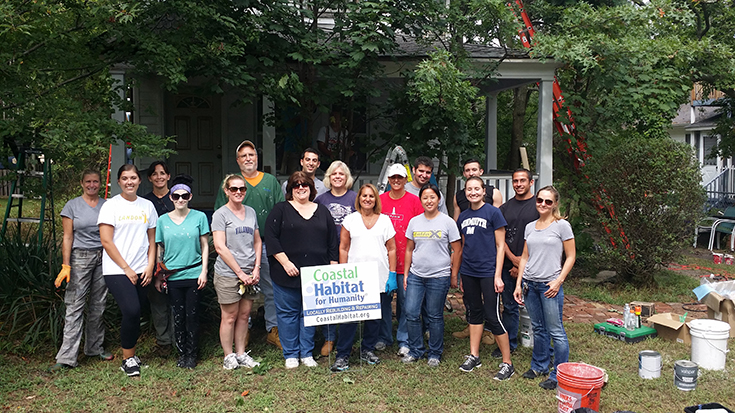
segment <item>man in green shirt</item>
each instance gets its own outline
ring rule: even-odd
[[[258,158],[255,146],[251,141],[245,140],[236,149],[236,159],[240,169],[240,175],[244,178],[247,188],[243,203],[256,211],[259,230],[263,236],[266,218],[276,203],[285,201],[280,184],[274,176],[257,170],[258,166]],[[273,289],[265,244],[263,242],[263,248],[260,275],[260,285],[265,298],[265,314],[266,330],[268,331],[267,342],[281,348],[277,325],[276,311],[273,294]],[[215,210],[226,204],[227,198],[220,184],[215,204]]]

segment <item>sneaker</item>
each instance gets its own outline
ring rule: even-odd
[[[403,356],[407,355],[410,351],[410,349],[409,348],[405,346],[401,346],[398,351],[396,355]]]
[[[188,361],[186,356],[182,355],[181,355],[178,360],[176,366],[180,368],[186,368]]]
[[[462,339],[467,338],[469,338],[470,335],[469,330],[469,326],[468,324],[466,328],[462,330],[457,332],[453,332],[452,335],[453,337]]]
[[[374,345],[376,351],[384,351],[386,348],[387,347],[385,342],[381,341],[377,341],[379,342],[376,342],[375,347]]]
[[[282,346],[280,342],[278,330],[278,327],[273,327],[267,335],[267,340],[266,338],[267,343],[275,346],[282,350]]]
[[[495,338],[493,334],[489,331],[484,330],[483,333],[481,341],[482,343],[487,345],[491,345],[495,344]]]
[[[232,370],[237,368],[240,366],[238,362],[237,357],[235,353],[231,353],[224,357],[223,366],[223,368],[227,370]]]
[[[101,360],[105,361],[109,361],[113,360],[115,356],[111,353],[103,350],[98,356],[100,359]]]
[[[338,357],[334,363],[330,368],[330,370],[334,372],[338,372],[345,371],[349,369],[349,361],[347,357]]]
[[[523,376],[521,377],[528,379],[534,379],[543,375],[546,375],[546,373],[538,372],[532,369],[530,369],[521,375]]]
[[[314,357],[308,356],[310,357],[301,358],[301,364],[305,365],[307,367],[318,367],[318,366],[317,362],[312,358]]]
[[[326,341],[325,342],[320,352],[321,356],[329,356],[329,354],[333,351],[335,342],[333,341],[328,341],[330,340]]]
[[[137,356],[133,356],[134,360],[136,361],[140,368],[148,368],[149,366],[148,364],[144,364],[138,356],[136,355]]]
[[[417,358],[409,354],[406,355],[402,357],[401,362],[405,364],[409,364],[413,363],[417,361]]]
[[[465,360],[460,366],[460,370],[464,372],[470,372],[477,368],[482,366],[480,358],[473,355],[466,355]]]
[[[140,367],[139,363],[136,359],[136,357],[132,357],[125,359],[122,363],[121,370],[128,376],[140,376]]]
[[[500,349],[498,348],[496,348],[491,354],[492,357],[498,359],[502,359],[502,353]],[[509,354],[513,354],[517,351],[515,349],[511,349]]]
[[[197,361],[195,356],[187,356],[185,360],[184,368],[190,369],[194,369],[197,365]]]
[[[380,363],[380,359],[371,351],[367,350],[362,350],[360,354],[360,358],[361,360],[366,362],[369,364],[374,365]]]
[[[239,366],[248,368],[252,368],[260,365],[260,363],[256,361],[249,355],[250,351],[249,351],[239,355],[236,355],[236,359]]]
[[[49,373],[50,372],[57,372],[74,368],[74,366],[62,363],[56,363],[48,368]]]
[[[428,367],[438,367],[440,364],[440,359],[436,358],[430,358],[427,363]]]
[[[539,387],[540,387],[547,390],[555,390],[557,387],[557,381],[549,378],[539,383]]]
[[[298,367],[299,365],[299,359],[297,358],[287,358],[285,361],[285,368],[288,369],[293,369]]]
[[[501,363],[499,372],[494,376],[494,379],[500,381],[504,381],[509,379],[514,375],[515,371],[514,366],[511,364],[505,363]]]

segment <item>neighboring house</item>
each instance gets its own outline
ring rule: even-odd
[[[710,204],[721,204],[724,198],[731,198],[733,191],[733,158],[711,157],[712,148],[719,143],[719,136],[713,133],[721,114],[718,99],[722,97],[722,93],[718,92],[711,93],[704,97],[701,85],[695,85],[691,93],[690,102],[681,106],[675,118],[669,131],[670,136],[676,141],[685,143],[691,146],[695,155],[699,162],[702,175],[702,184],[707,190]]]
[[[260,169],[276,175],[278,162],[275,128],[264,123],[263,118],[275,109],[266,95],[256,104],[240,105],[241,96],[229,90],[219,95],[197,96],[194,92],[203,79],[192,79],[175,94],[165,91],[157,77],[140,79],[132,93],[135,110],[130,121],[146,126],[150,132],[167,136],[176,135],[176,154],[168,159],[173,176],[178,173],[191,174],[195,180],[193,207],[208,209],[212,207],[218,188],[224,175],[238,170],[233,150],[243,139],[251,139],[261,150]],[[496,75],[497,82],[481,91],[487,98],[486,161],[485,170],[489,172],[497,169],[497,94],[501,91],[532,83],[539,83],[539,114],[536,162],[539,187],[552,183],[552,135],[553,131],[552,88],[555,71],[559,64],[550,59],[531,59],[524,53],[509,54],[502,48],[466,45],[470,56],[477,65],[497,64]],[[427,55],[429,49],[420,47],[415,42],[403,40],[398,53],[385,59],[385,71],[388,82],[399,82],[401,71],[410,70]],[[386,126],[379,122],[367,122],[358,132],[358,137],[375,136]],[[363,180],[375,180],[382,164],[369,164],[362,172]],[[121,146],[113,149],[112,171],[116,170],[126,160]],[[497,177],[496,186],[512,191],[508,177]],[[134,161],[141,168],[146,168],[153,159],[139,158]],[[116,78],[122,80],[126,74],[124,69],[113,71]],[[319,126],[327,125],[327,116],[323,115]],[[380,99],[386,99],[388,93],[384,93]],[[122,122],[124,115],[118,114]]]

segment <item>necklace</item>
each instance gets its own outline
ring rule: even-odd
[[[369,216],[362,215],[362,218],[365,225],[367,229],[371,229],[376,223],[379,216],[378,214],[372,214]]]

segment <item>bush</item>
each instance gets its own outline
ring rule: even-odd
[[[599,212],[597,216],[598,230],[607,242],[603,248],[605,260],[626,280],[642,284],[654,283],[653,275],[656,270],[677,258],[681,249],[691,242],[694,226],[703,212],[704,196],[699,165],[693,157],[689,147],[667,138],[645,138],[634,132],[629,132],[619,141],[613,144],[606,153],[590,161],[588,171],[593,185],[604,189],[603,195],[609,202],[609,209],[614,211],[617,222],[606,212]],[[619,228],[623,230],[628,242],[621,236]],[[610,243],[610,239],[614,240],[615,246]]]
[[[55,288],[53,282],[60,267],[54,240],[45,240],[43,245],[37,246],[36,231],[27,231],[24,236],[10,231],[0,243],[0,336],[3,340],[2,346],[4,350],[21,349],[25,352],[33,352],[41,345],[50,342],[57,346],[61,344],[65,311],[63,298]]]

